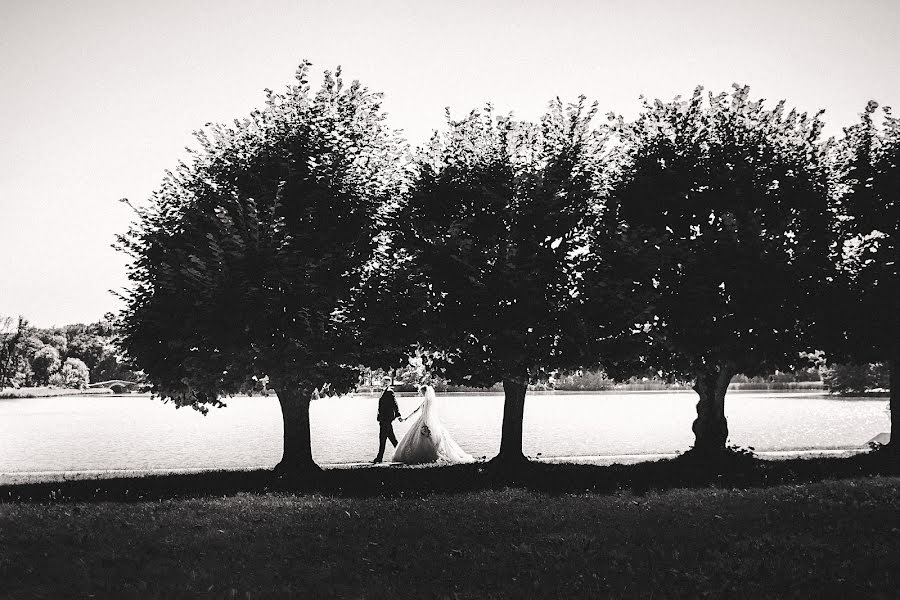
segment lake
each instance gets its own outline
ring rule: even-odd
[[[73,396],[0,400],[0,482],[21,480],[25,472],[49,474],[73,471],[230,469],[273,467],[280,459],[283,428],[276,397],[237,397],[227,400],[227,408],[211,409],[206,416],[189,408],[178,409],[142,394],[118,396]],[[686,450],[694,442],[690,426],[695,416],[696,395],[691,391],[674,392],[528,393],[524,421],[524,452],[542,458],[668,454]],[[861,448],[879,432],[890,431],[886,399],[839,399],[820,393],[731,391],[725,399],[731,444],[754,447],[758,451]],[[356,395],[315,401],[311,405],[313,457],[321,464],[365,462],[376,455],[378,438],[377,397]],[[492,457],[499,448],[503,395],[439,394],[443,419],[458,443],[475,457]],[[418,405],[420,398],[399,396],[398,402],[404,417]],[[395,423],[395,431],[400,438],[410,423]]]

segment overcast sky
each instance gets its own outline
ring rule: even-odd
[[[93,321],[121,306],[109,290],[125,287],[125,257],[110,248],[116,234],[125,230],[132,215],[119,197],[144,202],[193,141],[191,132],[206,123],[242,117],[263,104],[263,89],[287,85],[302,57],[312,60],[315,86],[323,70],[342,64],[345,76],[383,93],[391,123],[417,145],[443,123],[444,106],[457,116],[488,101],[523,118],[536,118],[554,96],[573,100],[579,93],[599,101],[602,112],[614,111],[633,118],[639,108],[638,95],[668,99],[701,84],[715,91],[729,90],[732,82],[749,83],[752,97],[786,98],[789,105],[811,111],[826,108],[827,134],[839,134],[873,97],[886,105],[900,102],[900,1],[677,1],[603,0],[593,1],[319,1],[70,1],[0,0],[0,316],[23,314],[38,326]]]

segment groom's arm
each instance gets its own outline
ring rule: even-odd
[[[384,415],[385,409],[384,411],[385,405],[385,397],[387,392],[383,392],[379,398],[378,403],[378,410],[376,419],[380,422],[383,415]]]
[[[401,416],[396,398],[393,399],[394,417],[395,419]]]

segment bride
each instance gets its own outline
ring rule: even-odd
[[[418,390],[424,397],[424,402],[405,418],[401,417],[400,422],[410,419],[415,413],[420,413],[394,450],[393,461],[403,463],[414,464],[434,462],[439,460],[454,463],[474,461],[470,455],[463,451],[452,438],[440,419],[436,396],[431,385],[423,385]]]

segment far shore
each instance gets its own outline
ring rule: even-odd
[[[113,390],[109,388],[93,388],[81,389],[61,388],[39,387],[24,387],[22,388],[0,388],[0,399],[31,398],[82,395],[106,395],[113,394]]]

